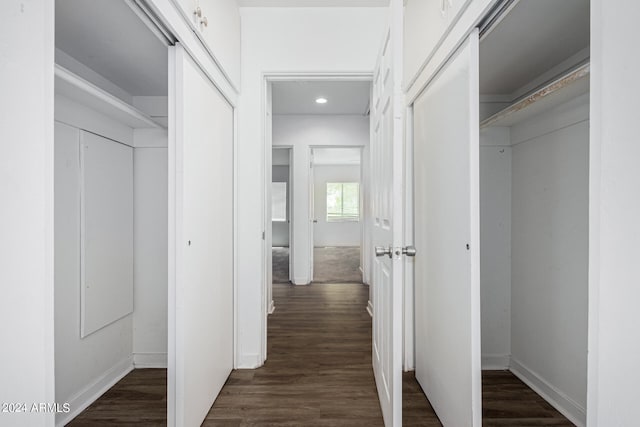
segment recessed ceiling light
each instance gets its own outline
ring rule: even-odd
[[[320,97],[316,99],[315,102],[319,104],[325,104],[327,103],[327,99],[322,97]]]

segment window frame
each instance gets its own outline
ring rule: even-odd
[[[325,221],[328,223],[355,222],[360,222],[361,213],[360,198],[360,182],[356,181],[351,181],[331,182],[327,181],[325,184],[325,191],[324,195],[325,203]],[[344,208],[344,185],[355,185],[357,192],[356,199],[357,197],[357,206],[356,204],[357,211],[356,216],[351,216],[345,215]],[[340,210],[340,216],[336,217],[330,217],[329,208],[329,203],[328,199],[329,195],[329,187],[332,185],[340,185],[340,199],[342,203]]]

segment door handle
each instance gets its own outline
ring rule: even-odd
[[[318,220],[317,219],[313,219],[313,223],[318,223]]]
[[[411,245],[402,248],[402,254],[412,257],[415,257],[417,252],[415,247]]]
[[[376,257],[387,255],[391,258],[392,258],[392,248],[391,246],[387,247],[377,246],[375,248],[375,253]]]

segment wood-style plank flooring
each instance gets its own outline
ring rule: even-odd
[[[368,297],[368,289],[364,284],[313,284],[308,286],[274,285],[273,292],[276,310],[268,319],[268,359],[264,366],[255,370],[233,372],[207,417],[204,426],[302,426],[383,426],[371,364],[371,319],[365,309]]]
[[[137,369],[132,371],[73,420],[68,426],[79,427],[126,426],[161,426],[166,425],[167,389],[167,375],[165,369]]]
[[[230,427],[235,426],[383,426],[371,365],[371,319],[365,310],[369,289],[361,284],[313,284],[308,286],[274,285],[275,312],[268,320],[268,361],[263,367],[253,370],[233,371],[202,426]],[[71,426],[158,426],[166,424],[166,371],[146,369],[132,372],[73,421]],[[573,425],[507,370],[483,372],[483,426],[531,427],[536,426],[569,426]],[[403,375],[403,426],[437,426],[441,425],[411,372]]]

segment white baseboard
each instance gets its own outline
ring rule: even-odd
[[[238,360],[238,365],[235,369],[254,369],[262,366],[262,362],[259,354],[245,354],[243,355],[239,355]]]
[[[510,371],[532,389],[546,400],[561,413],[577,426],[582,427],[586,426],[586,413],[585,409],[564,393],[556,388],[546,380],[516,360],[512,356],[510,364]]]
[[[481,362],[482,370],[509,370],[511,356],[508,354],[483,354]]]
[[[138,369],[151,368],[159,368],[166,369],[168,365],[167,353],[133,353],[133,360],[134,368]]]
[[[370,316],[373,317],[373,306],[371,301],[369,299],[366,309]]]
[[[275,310],[275,304],[273,300],[272,299],[269,305],[268,314],[273,314],[273,313]]]
[[[130,356],[118,363],[99,377],[92,383],[87,386],[69,399],[70,409],[70,413],[60,413],[56,420],[56,427],[64,426],[77,416],[96,400],[112,387],[126,375],[134,369],[133,360],[132,356]]]

